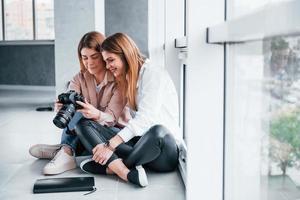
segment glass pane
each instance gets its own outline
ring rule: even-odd
[[[300,103],[300,36],[296,37],[278,37],[270,39],[264,41],[233,45],[229,48],[227,77],[226,134],[225,188],[225,200],[287,200],[285,199],[293,200],[300,199]]]
[[[2,25],[2,4],[0,0],[0,40],[3,40],[3,33],[2,30],[3,32]]]
[[[5,4],[5,34],[6,40],[29,40],[33,39],[33,21],[32,16],[33,18],[32,9],[32,1],[30,0],[4,0]]]
[[[54,39],[54,19],[53,0],[37,0],[35,1],[36,15],[36,39]]]

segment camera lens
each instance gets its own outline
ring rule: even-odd
[[[75,113],[75,106],[72,104],[65,104],[59,111],[53,120],[53,122],[57,127],[62,129],[66,127]]]
[[[68,121],[66,120],[67,119],[61,116],[56,116],[53,120],[53,122],[57,127],[62,129],[66,127],[68,123]]]

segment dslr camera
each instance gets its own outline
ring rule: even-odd
[[[75,102],[78,101],[84,102],[84,97],[81,95],[72,90],[71,90],[66,93],[63,93],[58,96],[58,101],[63,104],[62,108],[60,109],[56,115],[53,120],[53,123],[59,128],[64,129],[68,124],[74,115],[77,109],[83,108]]]

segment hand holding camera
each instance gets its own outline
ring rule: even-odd
[[[70,92],[60,94],[58,97],[58,102],[56,103],[56,107],[58,108],[62,105],[59,105],[59,103],[63,105],[56,115],[53,120],[53,122],[57,127],[62,129],[66,127],[74,115],[77,109],[83,108],[78,104],[75,102],[84,102],[84,97],[81,95],[72,90],[68,91]]]
[[[56,113],[62,108],[63,104],[58,101],[60,100],[56,99],[54,105],[54,110]]]
[[[67,127],[68,123],[70,122],[76,111],[81,112],[85,118],[89,119],[98,120],[100,116],[100,111],[97,109],[91,104],[86,101],[83,96],[79,94],[72,90],[68,91],[70,92],[60,94],[58,97],[57,101],[55,103],[55,110],[58,111],[54,119],[53,118],[53,122],[57,127],[62,129]]]

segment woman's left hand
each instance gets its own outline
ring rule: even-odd
[[[82,113],[84,117],[88,119],[92,119],[96,121],[97,120],[100,118],[100,111],[93,106],[93,105],[89,103],[85,100],[85,102],[77,101],[75,102],[79,105],[83,107],[82,108],[77,110],[78,111]]]
[[[102,165],[105,165],[110,157],[111,157],[113,153],[114,152],[104,146],[104,144],[98,144],[97,146],[96,144],[96,148],[95,146],[92,151],[93,151],[93,155],[92,159],[96,162]]]

